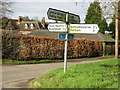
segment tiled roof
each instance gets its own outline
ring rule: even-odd
[[[98,34],[74,34],[74,38],[82,38],[92,40],[100,40],[106,42],[114,42],[114,38],[113,40],[109,35],[100,33],[99,31]],[[44,36],[47,37],[58,37],[58,33],[54,33],[50,32],[47,30],[42,30],[38,31],[34,31],[28,35]]]
[[[33,31],[37,29],[40,29],[38,30],[43,29],[47,28],[48,23],[46,22],[45,21],[45,26],[43,27],[42,23],[38,21],[24,21],[18,22],[18,20],[14,19],[8,19],[6,22],[6,24],[4,26],[5,29],[12,29],[17,30],[15,29],[24,30],[29,30]],[[34,29],[31,29],[30,26],[32,23],[34,25]],[[25,24],[27,24],[29,26],[28,29],[25,29]],[[11,25],[11,26],[8,25],[10,21]]]
[[[49,37],[57,37],[58,35],[58,33],[50,33],[47,29],[45,30],[38,30],[34,31],[28,35],[42,36]]]
[[[99,40],[104,41],[107,42],[105,41],[110,42],[114,42],[114,38],[113,40],[108,34],[103,34],[99,32],[96,34],[74,34],[75,38],[83,38],[91,40]]]
[[[13,19],[8,19],[8,23],[7,21],[5,28],[10,28],[10,26],[8,26],[9,21],[11,23],[11,27],[15,29],[18,29],[18,26],[16,24],[17,20]]]
[[[20,29],[21,30],[32,30],[33,31],[35,29],[40,29],[40,23],[37,21],[22,21],[22,23],[21,21],[19,25],[18,23],[18,25]],[[30,25],[33,24],[34,24],[34,29],[31,29]],[[28,26],[28,27],[29,28],[25,29],[25,24],[29,25]]]

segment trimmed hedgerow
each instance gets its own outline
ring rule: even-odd
[[[10,36],[9,34],[3,33],[2,38],[2,54],[3,58],[7,58],[19,60],[23,60],[40,59],[50,59],[63,58],[64,56],[64,40],[60,40],[56,38],[44,37],[40,36],[24,35],[14,35]],[[102,42],[97,40],[78,39],[73,39],[75,40],[69,40],[68,43],[68,58],[72,58],[85,57],[98,56],[102,55]]]

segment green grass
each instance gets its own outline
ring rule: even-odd
[[[0,62],[0,64],[32,64],[45,63],[59,62],[61,62],[65,61],[61,59],[62,60],[58,59],[60,60],[46,60],[48,59],[44,60],[35,60],[23,61],[25,60],[21,61],[23,60],[20,61],[8,59],[3,59],[3,62]],[[78,61],[76,60],[80,61],[90,59],[99,59],[103,58],[114,57],[113,55],[108,55],[104,56],[96,57],[91,57],[87,58],[89,57],[85,58],[79,58],[71,59],[67,59],[67,61]]]
[[[36,60],[24,61],[20,61],[7,59],[2,59],[5,60],[1,63],[4,64],[32,64],[45,63],[49,63],[53,62],[64,61],[62,60]]]
[[[118,60],[114,59],[108,59],[110,60],[106,60],[93,63],[79,64],[72,66],[68,68],[66,73],[63,72],[63,68],[56,69],[48,72],[42,75],[29,83],[29,86],[32,88],[118,88],[118,68],[120,65],[118,64]]]

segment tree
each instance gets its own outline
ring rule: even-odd
[[[32,21],[39,21],[39,17],[35,16],[33,16],[31,20]]]
[[[119,53],[118,48],[119,47],[118,40],[119,33],[118,30],[119,27],[117,26],[119,25],[118,20],[119,15],[118,14],[119,8],[118,8],[120,5],[120,0],[119,2],[115,2],[113,3],[115,8],[115,58],[118,59],[119,58],[119,54],[117,53]]]
[[[0,14],[1,18],[4,17],[8,17],[12,12],[13,14],[12,7],[13,2],[9,2],[8,0],[3,0],[1,1],[0,2]]]
[[[85,23],[96,24],[100,21],[102,16],[101,13],[101,9],[99,4],[101,3],[98,2],[95,2],[91,3],[88,9],[88,11],[85,19]]]
[[[109,31],[113,32],[112,33],[111,35],[113,39],[114,37],[115,39],[115,12],[114,14],[114,18],[113,16],[112,21],[109,25]],[[119,7],[118,10],[119,8],[118,15],[118,25],[119,27],[120,25],[120,1],[119,3]],[[120,32],[120,27],[118,28],[119,34]],[[118,37],[120,41],[120,35]]]
[[[0,28],[3,28],[3,30],[5,26],[8,21],[8,17],[13,13],[12,9],[11,5],[12,7],[13,2],[9,2],[8,0],[3,0],[1,1],[0,2]]]
[[[8,18],[7,17],[3,17],[1,18],[0,19],[0,29],[4,29],[8,21]]]
[[[88,11],[85,19],[85,23],[90,24],[98,24],[99,28],[100,28],[99,32],[104,33],[107,29],[108,31],[108,25],[105,18],[103,17],[102,16],[102,10],[100,6],[100,3],[98,2],[95,2],[91,3],[88,9]]]
[[[120,1],[119,0],[115,2],[113,2],[110,0],[109,2],[105,2],[105,1],[101,4],[103,5],[102,10],[102,14],[106,19],[110,19],[113,15],[113,13],[115,14],[115,58],[118,59],[119,58],[118,51],[118,44],[119,46],[118,42],[118,38],[120,38],[119,34],[120,32]],[[89,16],[90,17],[86,19],[88,19],[91,17]],[[99,0],[95,0],[97,1]],[[115,12],[111,12],[113,11]],[[91,3],[91,5],[92,5],[92,4]],[[106,4],[106,5],[105,6],[105,4]],[[85,19],[85,21],[86,21],[86,20]]]
[[[119,17],[120,15],[119,14],[120,14],[120,1],[116,1],[116,2],[107,2],[106,6],[105,6],[106,11],[105,12],[107,12],[107,10],[110,10],[111,9],[112,10],[113,9],[114,10],[114,15],[115,15],[115,29],[114,30],[115,30],[115,57],[117,59],[119,58],[119,54],[118,53],[119,51],[118,51],[119,49],[118,49],[119,44],[118,44],[119,32],[120,29],[119,29],[119,26],[120,24],[119,23],[120,23]],[[110,12],[110,11],[107,13],[109,16],[111,16],[111,13],[113,13],[113,12]],[[114,20],[113,20],[113,23],[114,23]],[[108,9],[106,9],[107,7]],[[111,25],[112,28],[112,25]],[[114,28],[114,26],[113,27]],[[114,24],[113,24],[114,25]]]
[[[108,25],[105,18],[104,18],[100,21],[99,26],[100,30],[98,31],[104,34],[106,30],[107,32],[108,30]]]
[[[114,16],[111,23],[109,25],[109,30],[107,30],[113,33],[110,34],[112,38],[115,38],[115,16]]]
[[[22,21],[30,21],[30,20],[28,16],[24,16],[23,18],[22,16]]]

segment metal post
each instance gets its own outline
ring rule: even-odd
[[[68,38],[68,33],[67,33],[65,39],[65,43],[64,56],[64,74],[67,70],[67,50]],[[66,16],[67,30],[68,32],[69,27],[68,29],[68,17],[69,13],[67,13]]]
[[[68,39],[67,41],[68,37],[67,39],[68,35],[67,33],[66,35],[65,41],[65,45],[64,58],[64,72],[68,71],[67,70],[67,49]]]

